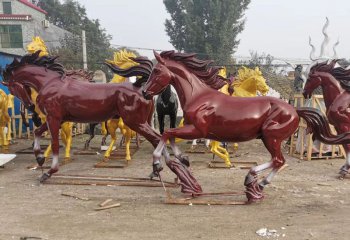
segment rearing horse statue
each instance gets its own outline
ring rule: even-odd
[[[208,66],[212,61],[203,61],[195,58],[195,54],[179,53],[172,51],[165,51],[160,54],[153,52],[158,62],[144,87],[143,94],[146,100],[161,92],[170,84],[177,90],[186,123],[183,127],[165,130],[159,143],[153,154],[153,160],[155,165],[159,164],[166,143],[169,139],[175,156],[181,155],[181,150],[175,145],[175,137],[186,139],[207,138],[219,141],[236,142],[248,141],[256,138],[261,139],[271,155],[271,161],[251,168],[245,179],[246,195],[249,201],[255,201],[263,198],[263,188],[269,184],[278,171],[285,164],[285,159],[281,150],[281,143],[295,132],[299,123],[299,116],[304,117],[308,125],[314,131],[314,136],[322,141],[334,143],[350,143],[350,132],[335,136],[331,134],[327,120],[317,110],[309,108],[300,108],[296,110],[289,104],[279,99],[271,97],[239,98],[232,98],[209,87],[217,83],[214,70]],[[195,194],[201,191],[197,185],[192,189],[194,181],[185,183],[186,187],[183,191]],[[271,168],[273,170],[258,184],[258,173]]]
[[[338,134],[345,133],[350,131],[350,113],[349,109],[350,101],[350,70],[342,67],[335,67],[338,60],[332,60],[319,63],[311,67],[303,92],[304,98],[310,98],[314,90],[320,86],[321,86],[323,93],[326,109],[326,114],[330,123],[334,126]],[[349,173],[350,165],[350,144],[343,144],[346,154],[346,162],[341,168],[339,172],[342,178]]]

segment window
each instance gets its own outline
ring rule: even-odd
[[[22,28],[21,25],[0,25],[0,35],[1,47],[4,48],[23,48]]]
[[[11,2],[3,2],[3,14],[12,14],[12,11]]]

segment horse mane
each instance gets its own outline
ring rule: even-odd
[[[114,64],[109,62],[105,62],[105,66],[106,65],[111,69],[113,73],[117,74],[123,77],[141,76],[141,78],[137,79],[135,83],[132,84],[136,87],[141,87],[148,79],[152,71],[153,67],[153,63],[148,58],[144,57],[139,57],[135,58],[129,58],[135,62],[139,63],[139,65],[134,66],[127,69],[122,69],[117,66]]]
[[[350,69],[346,69],[346,67],[342,67],[342,66],[334,68],[334,67],[339,60],[340,59],[336,59],[329,62],[327,61],[320,63],[317,64],[311,68],[311,72],[315,71],[326,72],[330,73],[341,85],[346,91],[350,91]]]
[[[71,78],[75,80],[81,80],[91,82],[93,82],[93,78],[94,74],[92,71],[88,71],[81,69],[77,69],[79,70],[66,70],[66,76]]]
[[[66,73],[63,66],[55,60],[59,57],[57,56],[45,56],[39,57],[41,50],[39,50],[34,53],[30,54],[27,54],[22,57],[20,61],[19,61],[15,58],[11,64],[6,66],[4,73],[4,76],[10,76],[14,70],[18,68],[29,64],[44,67],[47,69],[57,72],[64,78]]]
[[[208,86],[217,90],[221,88],[228,83],[229,80],[217,74],[219,73],[220,67],[214,67],[216,66],[211,67],[210,64],[214,61],[210,60],[201,60],[197,58],[195,53],[183,53],[172,51],[164,51],[159,55],[163,58],[179,62],[184,66],[190,70],[192,74],[193,74]]]

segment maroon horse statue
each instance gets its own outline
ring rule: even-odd
[[[160,141],[153,154],[154,165],[159,164],[166,143],[169,139],[175,156],[181,156],[181,151],[175,144],[175,138],[189,139],[204,138],[228,142],[242,142],[258,138],[262,140],[265,146],[270,153],[272,158],[270,162],[251,168],[245,180],[246,194],[249,201],[255,201],[263,198],[263,189],[272,179],[285,162],[281,149],[281,143],[295,132],[299,123],[299,116],[305,118],[309,127],[313,130],[315,137],[322,141],[333,142],[350,142],[350,133],[337,136],[331,134],[325,117],[320,114],[318,110],[307,108],[294,109],[291,105],[279,99],[271,97],[241,98],[233,98],[214,90],[211,86],[217,84],[217,78],[213,78],[213,68],[208,67],[211,61],[205,61],[195,58],[195,54],[177,53],[173,51],[165,51],[160,54],[153,52],[158,62],[144,87],[143,94],[145,98],[149,99],[163,91],[169,84],[173,85],[178,94],[184,114],[185,126],[178,128],[165,130]],[[273,170],[258,184],[258,174],[270,168]],[[194,194],[199,190],[197,185],[192,190]],[[191,183],[186,184],[191,188]]]
[[[30,99],[30,88],[34,89],[38,92],[37,103],[40,109],[47,117],[47,124],[43,124],[34,131],[34,152],[39,164],[44,164],[39,141],[43,132],[49,129],[51,134],[52,149],[53,153],[53,160],[50,170],[41,177],[42,182],[58,171],[59,137],[59,130],[61,123],[66,121],[87,123],[96,122],[102,122],[117,116],[122,117],[125,123],[133,130],[141,134],[155,146],[159,143],[160,136],[148,125],[154,109],[153,101],[144,99],[141,92],[140,81],[134,84],[130,83],[116,84],[92,84],[88,82],[78,81],[67,75],[62,65],[56,62],[56,57],[45,56],[39,58],[39,51],[33,54],[25,55],[19,62],[16,58],[11,64],[7,66],[3,73],[4,81],[3,85],[7,85],[11,93],[20,99],[27,108],[33,105]],[[139,77],[148,72],[148,76],[151,69],[146,64],[141,64],[135,67]]]
[[[317,87],[321,86],[323,93],[326,109],[326,114],[330,123],[334,126],[338,134],[348,132],[350,131],[350,107],[349,109],[350,101],[350,69],[346,69],[342,67],[335,67],[338,60],[333,60],[329,62],[327,61],[319,63],[312,67],[305,85],[303,94],[305,98],[309,98]],[[341,177],[343,177],[349,173],[350,165],[350,144],[342,144],[346,152],[346,163],[341,167],[340,172]]]

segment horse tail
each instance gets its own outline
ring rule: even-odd
[[[299,116],[303,118],[307,123],[309,132],[313,132],[313,138],[314,138],[326,144],[350,144],[350,132],[346,132],[338,135],[334,135],[331,131],[327,118],[323,115],[321,111],[317,109],[308,107],[301,107],[296,109],[297,112]]]

